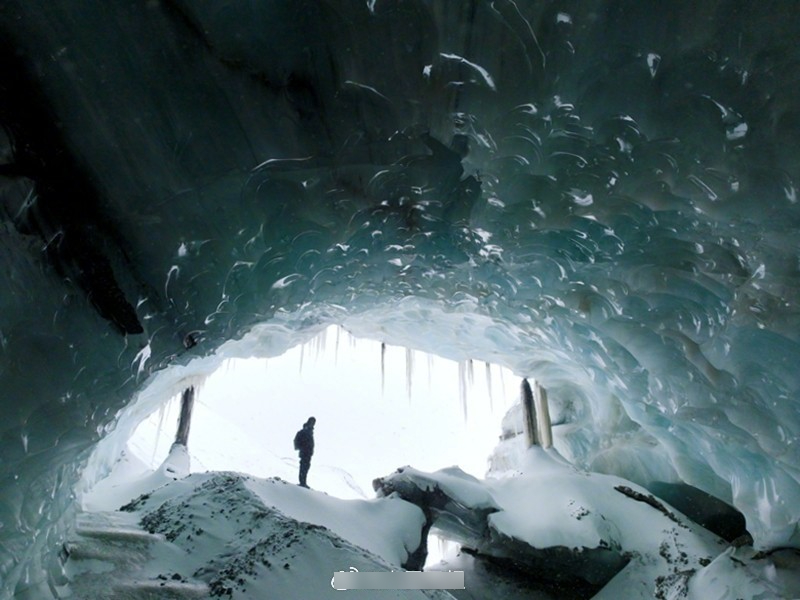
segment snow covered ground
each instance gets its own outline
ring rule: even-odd
[[[420,509],[400,499],[342,500],[277,479],[261,479],[233,472],[196,473],[174,480],[162,470],[130,478],[134,465],[124,460],[105,485],[99,486],[86,500],[96,510],[82,515],[72,539],[67,543],[67,575],[73,581],[63,592],[84,600],[134,598],[198,598],[217,597],[243,599],[283,598],[299,599],[332,597],[335,592],[330,583],[334,572],[356,567],[360,572],[399,570],[408,553],[418,547],[424,518]],[[399,590],[388,594],[389,598],[446,600],[451,597],[445,592]],[[128,494],[144,491],[148,485],[160,485],[116,510],[109,510],[111,503]],[[184,453],[177,447],[167,462],[174,465],[182,462]],[[350,591],[355,597],[370,598],[372,591]]]
[[[265,479],[232,472],[188,473],[186,452],[176,446],[160,469],[152,472],[130,457],[123,457],[111,475],[83,499],[87,510],[67,548],[69,555],[66,573],[73,583],[64,590],[82,599],[227,597],[232,598],[323,598],[334,592],[329,582],[334,572],[355,567],[361,572],[396,570],[419,543],[425,517],[421,509],[395,495],[367,500],[344,500],[275,478]],[[554,451],[528,450],[519,472],[511,477],[477,479],[455,468],[429,474],[408,467],[383,479],[410,482],[425,489],[441,488],[453,507],[483,515],[489,534],[483,539],[464,539],[475,555],[448,556],[432,570],[464,570],[466,589],[446,592],[384,591],[389,598],[521,599],[586,598],[570,586],[568,594],[553,594],[553,584],[543,584],[536,564],[555,550],[565,584],[585,577],[593,559],[585,550],[600,549],[623,557],[625,565],[593,598],[724,600],[734,598],[797,598],[800,594],[800,560],[793,550],[758,555],[750,548],[734,548],[631,482],[612,476],[582,472],[567,464]],[[374,592],[348,590],[357,597],[374,597]],[[124,498],[134,499],[118,511]]]

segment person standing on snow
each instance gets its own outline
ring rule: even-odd
[[[314,449],[314,439],[313,435],[316,419],[312,416],[306,422],[301,429],[296,434],[294,440],[294,447],[299,453],[300,458],[299,479],[299,485],[303,487],[308,488],[306,481],[307,475],[310,468],[310,464]]]

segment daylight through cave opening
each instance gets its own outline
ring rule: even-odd
[[[297,477],[297,458],[290,445],[294,433],[311,414],[317,418],[317,445],[310,478],[311,486],[341,497],[372,497],[371,480],[409,463],[428,471],[455,465],[479,478],[486,475],[489,457],[501,435],[501,418],[518,397],[518,379],[509,370],[487,362],[477,369],[470,360],[455,362],[428,353],[354,337],[341,328],[331,326],[274,358],[227,359],[197,386],[197,394],[188,446],[192,471],[233,470],[264,477],[275,476],[294,482]],[[138,424],[126,444],[129,460],[141,461],[147,468],[158,468],[166,458],[173,441],[183,397],[175,393]]]

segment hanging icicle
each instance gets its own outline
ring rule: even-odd
[[[385,383],[385,364],[386,348],[386,344],[382,342],[381,345],[381,390],[382,398],[384,397]]]
[[[301,375],[303,370],[304,356],[305,348],[305,344],[301,344],[300,347],[300,353],[299,368],[299,372]]]
[[[491,374],[491,364],[485,361],[485,376],[490,407],[490,411],[494,413],[493,404],[492,375]]]
[[[151,465],[155,464],[155,460],[158,448],[162,430],[166,415],[167,409],[172,400],[171,398],[167,403],[163,404],[159,407],[159,419],[155,438],[153,446],[153,451],[151,459]]]
[[[413,350],[407,347],[405,352],[406,360],[406,388],[409,402],[410,404],[411,398],[412,389],[413,367]]]
[[[314,337],[312,341],[312,345],[314,352],[314,358],[315,362],[318,362],[320,354],[324,353],[326,344],[327,328]]]
[[[467,369],[465,361],[459,361],[458,365],[459,375],[459,397],[464,417],[464,421],[466,422],[468,417],[467,402],[467,398],[466,371]]]
[[[430,391],[432,387],[432,373],[434,366],[433,359],[433,355],[429,353],[426,353],[427,363],[427,374],[428,390]]]
[[[336,330],[335,349],[334,362],[335,366],[338,365],[338,353],[339,349],[340,337],[342,329],[341,326],[337,326]]]

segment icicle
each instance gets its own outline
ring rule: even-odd
[[[300,356],[299,367],[299,373],[302,374],[303,367],[304,357],[305,344],[301,344]]]
[[[310,349],[313,353],[313,357],[315,362],[317,361],[319,354],[320,338],[321,334],[317,334],[309,341]]]
[[[406,386],[409,404],[411,400],[412,385],[413,369],[413,350],[406,347]]]
[[[386,344],[382,342],[381,345],[381,387],[382,399],[384,395],[385,383],[385,362],[386,348]]]
[[[336,330],[335,351],[334,358],[334,362],[335,366],[338,365],[338,355],[340,339],[340,335],[342,330],[341,326],[337,326]]]
[[[459,397],[463,412],[465,423],[467,420],[468,415],[467,412],[467,396],[466,373],[466,363],[463,361],[459,361],[458,365],[459,369]]]
[[[160,438],[163,427],[164,422],[166,415],[166,410],[172,400],[171,398],[167,403],[163,404],[159,407],[159,420],[156,433],[153,449],[153,453],[151,459],[151,465],[155,464],[155,460],[158,448]]]
[[[427,361],[427,368],[428,390],[432,389],[432,382],[433,360],[433,355],[429,353],[426,353]]]
[[[465,397],[464,401],[466,405],[471,397],[474,385],[474,363],[472,359],[468,359],[466,366],[466,376],[467,378],[465,384]],[[466,420],[466,414],[465,416],[465,422]]]
[[[324,354],[326,349],[327,343],[328,329],[326,328],[318,335],[316,339],[315,350],[315,361],[318,361],[321,354]]]
[[[491,364],[487,362],[485,364],[485,375],[488,394],[489,401],[490,405],[490,412],[494,413],[493,404],[493,392],[492,387]]]

